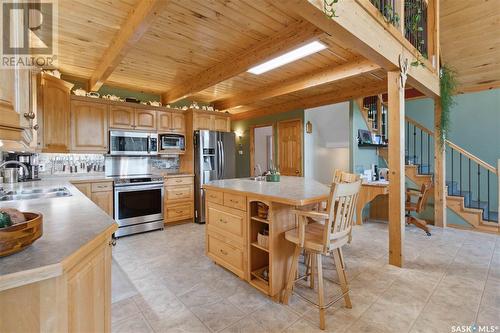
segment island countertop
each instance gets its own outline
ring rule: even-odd
[[[18,183],[13,185],[3,184],[4,190],[21,189],[40,189],[56,187],[67,187],[73,196],[44,199],[36,199],[2,202],[0,204],[0,208],[15,208],[24,212],[38,212],[43,214],[43,233],[42,237],[22,251],[5,257],[0,258],[0,291],[6,289],[60,275],[68,267],[72,257],[80,254],[91,243],[105,237],[109,237],[117,228],[116,222],[75,187],[66,179],[52,179],[22,183]]]
[[[256,196],[260,198],[275,202],[297,206],[302,206],[327,200],[330,189],[328,186],[309,178],[285,176],[281,176],[281,182],[275,182],[257,181],[246,178],[215,180],[203,185],[203,188]]]

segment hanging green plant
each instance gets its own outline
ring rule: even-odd
[[[339,0],[324,0],[323,2],[323,6],[325,15],[331,19],[335,18],[333,17],[338,17],[333,6],[334,4],[338,3]]]
[[[456,72],[446,65],[442,65],[440,72],[440,94],[441,114],[441,118],[439,130],[439,134],[440,144],[443,148],[448,135],[450,128],[450,115],[451,109],[455,104],[454,96],[456,92],[457,83],[456,78]]]

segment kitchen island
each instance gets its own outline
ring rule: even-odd
[[[111,303],[111,236],[117,227],[113,219],[82,193],[66,179],[52,179],[11,185],[3,184],[5,191],[14,190],[43,190],[66,187],[72,196],[1,202],[0,208],[15,208],[24,212],[35,212],[43,214],[43,236],[22,251],[0,259],[0,332],[66,332],[70,331],[109,332],[111,321],[110,311]]]
[[[205,195],[206,225],[206,254],[215,262],[233,272],[259,290],[278,301],[281,290],[285,287],[289,264],[293,254],[294,246],[284,239],[284,233],[295,227],[295,218],[291,211],[299,207],[303,208],[327,200],[330,188],[325,185],[313,180],[300,177],[288,177],[282,176],[280,182],[273,182],[257,181],[249,179],[230,179],[213,181],[204,185]]]

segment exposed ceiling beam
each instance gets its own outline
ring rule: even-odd
[[[241,53],[227,59],[223,59],[215,65],[180,83],[170,90],[162,95],[162,101],[165,103],[171,103],[187,97],[246,71],[252,66],[266,61],[280,54],[305,44],[315,39],[324,32],[307,22],[301,21],[291,25],[274,35],[250,47]]]
[[[309,108],[338,103],[361,97],[379,94],[387,91],[387,81],[385,80],[375,83],[367,84],[357,88],[348,90],[336,90],[331,92],[319,94],[304,98],[297,99],[282,103],[248,111],[232,115],[231,119],[235,121],[240,120],[264,116],[286,112],[293,110]]]
[[[389,32],[392,26],[382,24],[377,20],[365,9],[371,5],[368,0],[339,1],[333,5],[337,16],[331,20],[324,12],[324,0],[290,0],[285,2],[275,2],[277,6],[284,6],[288,11],[292,10],[298,15],[316,26],[329,35],[334,42],[348,49],[353,50],[389,71],[397,70],[399,66],[399,58],[400,54],[411,62],[416,58],[416,51],[408,46],[404,41],[404,37],[397,38],[395,34]],[[439,78],[436,72],[426,67],[420,66],[415,67],[410,66],[408,74],[408,83],[429,96],[435,97],[440,95]]]
[[[159,9],[168,2],[165,0],[141,0],[135,8],[130,12],[123,25],[120,29],[110,45],[106,50],[99,64],[89,79],[89,86],[92,91],[98,90],[112,73],[132,47],[138,42],[146,31],[147,31],[157,15]]]
[[[213,102],[216,108],[222,110],[238,107],[239,106],[251,104],[258,101],[295,92],[301,90],[344,79],[371,72],[381,67],[365,59],[360,59],[349,63],[320,70],[300,76],[294,79],[262,87],[252,91],[246,91],[232,97]]]

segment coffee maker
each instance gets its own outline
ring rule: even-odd
[[[22,168],[19,168],[19,181],[29,181],[40,180],[39,175],[39,163],[38,154],[34,153],[8,153],[5,159],[7,161],[11,160],[15,160],[24,164],[28,169],[29,171],[26,175],[26,171]]]

